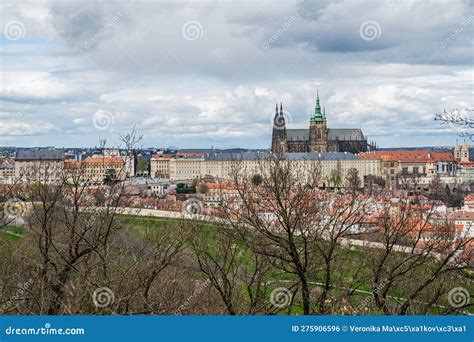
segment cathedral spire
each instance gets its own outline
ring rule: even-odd
[[[314,122],[318,122],[325,121],[325,117],[321,111],[320,101],[319,96],[319,89],[317,92],[317,95],[315,107],[313,115],[311,117],[311,121]]]
[[[274,126],[273,124],[274,129],[280,130],[284,130],[285,128],[285,118],[283,113],[282,104],[281,102],[280,105],[280,110],[278,110],[278,103],[276,103],[275,112],[275,116],[273,122]]]

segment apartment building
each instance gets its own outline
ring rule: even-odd
[[[171,180],[189,180],[209,176],[220,178],[228,179],[232,170],[239,162],[239,168],[248,175],[260,174],[270,167],[271,163],[270,159],[271,155],[265,152],[223,153],[212,153],[199,155],[166,157],[158,156],[151,159],[151,168],[153,176],[160,175],[164,175]],[[314,170],[314,166],[318,167],[321,173],[321,179],[322,185],[329,185],[329,179],[333,171],[336,170],[340,173],[341,179],[345,179],[350,169],[357,169],[362,185],[365,176],[372,175],[377,176],[381,176],[381,162],[377,159],[358,159],[354,154],[343,152],[328,152],[324,153],[314,152],[308,153],[288,153],[285,155],[287,159],[294,163],[296,168],[307,171]]]
[[[395,189],[402,185],[409,180],[413,181],[422,186],[430,184],[433,177],[438,176],[448,184],[455,184],[458,166],[456,160],[451,152],[433,152],[429,150],[383,150],[361,153],[357,156],[361,159],[377,159],[381,161],[381,170],[382,176],[386,182],[388,188]]]
[[[61,180],[64,170],[64,154],[63,150],[50,147],[45,148],[18,148],[16,153],[15,162],[15,178],[24,181],[28,181],[49,182]]]
[[[81,164],[81,168],[83,168],[84,172],[84,176],[88,182],[97,183],[101,183],[107,178],[105,177],[110,177],[115,180],[124,180],[127,175],[125,168],[125,164],[124,160],[120,157],[116,156],[92,156],[84,159]]]
[[[0,161],[0,184],[13,184],[15,179],[15,170],[14,161],[6,159],[2,161]]]

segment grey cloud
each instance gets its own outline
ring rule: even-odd
[[[472,12],[472,3],[454,0],[449,7],[440,2],[409,2],[390,0],[385,2],[321,1],[212,3],[180,3],[111,1],[83,3],[52,1],[35,10],[43,12],[41,19],[32,19],[30,4],[20,6],[14,3],[4,12],[8,20],[23,20],[31,36],[39,39],[33,43],[27,40],[12,42],[17,49],[3,49],[1,53],[5,66],[2,74],[24,72],[26,81],[0,88],[1,118],[21,128],[13,141],[8,135],[0,141],[28,143],[21,135],[36,134],[38,143],[53,144],[96,144],[98,134],[109,139],[135,124],[145,135],[145,145],[268,147],[274,103],[282,101],[292,120],[292,127],[307,127],[318,87],[332,127],[358,126],[385,145],[415,144],[418,131],[421,144],[429,140],[429,133],[446,144],[455,138],[454,133],[440,128],[430,117],[442,109],[472,103],[469,90],[472,86],[470,68],[472,61],[472,26],[459,30],[462,20]],[[98,132],[92,125],[92,116],[99,110],[110,111],[115,117],[114,130]],[[377,21],[381,28],[380,38],[367,41],[360,37],[359,26],[367,20]],[[197,40],[186,40],[182,33],[183,24],[197,20],[204,30]],[[23,119],[7,118],[32,102]],[[50,130],[35,131],[34,125]],[[118,12],[119,19],[109,24]]]

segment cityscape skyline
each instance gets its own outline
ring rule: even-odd
[[[274,102],[282,102],[292,128],[306,127],[312,111],[317,89],[326,107],[328,125],[332,127],[357,127],[381,147],[453,146],[459,129],[434,121],[435,115],[445,110],[472,108],[471,41],[468,28],[473,25],[472,4],[468,1],[453,1],[447,10],[442,2],[328,2],[288,1],[272,7],[269,2],[235,3],[154,4],[150,2],[92,2],[86,6],[78,2],[6,2],[0,7],[4,31],[1,41],[2,79],[0,90],[0,146],[96,146],[100,136],[112,144],[134,124],[143,135],[143,146],[219,148],[270,148]]]
[[[257,0],[87,0],[3,0],[0,7],[0,342],[27,338],[96,341],[251,341],[354,340],[366,342],[402,338],[406,341],[473,341],[474,291],[474,89],[473,56],[474,0]]]

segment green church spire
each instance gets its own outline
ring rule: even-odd
[[[319,91],[317,92],[317,96],[316,103],[314,113],[311,117],[311,121],[314,122],[319,122],[324,121],[326,120],[325,116],[321,111],[320,101],[319,96]]]

